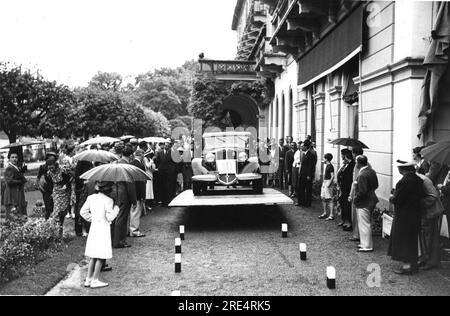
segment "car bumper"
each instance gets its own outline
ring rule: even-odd
[[[236,177],[238,181],[250,181],[255,180],[262,179],[262,175],[261,174],[253,173],[247,173],[243,174],[237,174]],[[213,174],[209,174],[207,175],[197,175],[192,177],[193,182],[194,181],[205,182],[214,182],[218,181],[218,176]]]

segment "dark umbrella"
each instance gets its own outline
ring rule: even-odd
[[[114,182],[127,182],[146,181],[151,179],[144,171],[139,168],[129,164],[111,163],[112,164],[102,165],[94,168],[81,175],[80,178],[91,181]]]
[[[116,200],[118,197],[117,195],[118,191],[118,182],[130,182],[128,183],[139,181],[144,182],[151,179],[146,173],[139,168],[129,164],[111,163],[106,165],[102,165],[94,168],[81,175],[80,178],[90,181],[105,182],[116,182]]]
[[[330,142],[331,144],[344,146],[349,147],[360,148],[364,148],[369,149],[369,147],[360,141],[356,139],[352,138],[339,138]]]
[[[18,147],[27,146],[32,145],[45,143],[42,141],[36,141],[34,142],[18,142],[12,143],[6,146],[0,148],[1,149],[15,148]]]
[[[450,140],[448,141],[440,142],[436,144],[427,147],[421,150],[421,154],[425,160],[432,162],[438,163],[441,165],[450,165]]]

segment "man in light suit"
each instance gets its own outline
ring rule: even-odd
[[[379,186],[376,172],[368,165],[368,160],[366,156],[361,155],[356,158],[357,167],[360,171],[355,185],[355,195],[354,202],[357,212],[360,241],[360,247],[357,252],[373,252],[372,228],[371,224],[372,214],[376,206],[379,201],[375,193],[375,191]]]

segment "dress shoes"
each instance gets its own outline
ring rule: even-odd
[[[358,252],[365,253],[373,252],[373,249],[367,248],[360,248],[356,251]]]
[[[353,237],[348,240],[354,242],[358,242],[361,240],[358,238],[353,238]]]
[[[325,214],[323,214],[317,217],[320,219],[324,219],[327,218],[327,215]]]
[[[343,231],[349,232],[353,231],[353,228],[350,226],[343,226]]]
[[[344,225],[344,222],[341,222],[336,226],[341,227]]]
[[[110,284],[97,280],[92,280],[90,286],[90,288],[100,288],[108,286]]]
[[[437,267],[432,265],[427,264],[423,265],[421,268],[420,266],[420,270],[426,271],[431,270],[435,268],[437,268]]]
[[[140,232],[136,233],[134,233],[130,235],[130,237],[137,238],[141,238],[146,236],[146,235]]]
[[[418,272],[418,268],[417,267],[413,267],[407,268],[401,267],[399,268],[394,270],[393,272],[400,275],[410,275],[414,274]]]

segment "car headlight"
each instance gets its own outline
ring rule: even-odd
[[[243,162],[247,161],[248,157],[246,153],[244,152],[240,152],[238,158],[239,162]]]
[[[213,153],[209,153],[207,154],[206,154],[205,158],[206,162],[211,163],[213,163],[215,160],[215,155]]]

